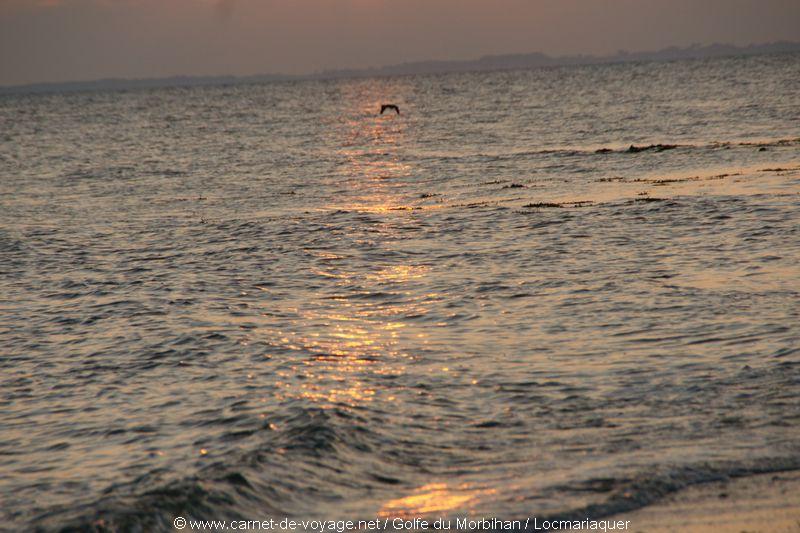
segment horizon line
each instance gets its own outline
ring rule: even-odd
[[[611,54],[601,55],[588,54],[550,55],[539,51],[490,54],[470,59],[436,59],[414,60],[377,66],[332,68],[300,74],[270,73],[242,74],[180,74],[145,77],[106,77],[80,80],[31,82],[18,84],[0,85],[0,94],[41,93],[65,91],[102,90],[118,90],[146,88],[184,87],[291,81],[308,81],[372,77],[486,71],[521,70],[549,67],[576,66],[644,61],[666,61],[767,54],[800,52],[800,41],[779,40],[743,45],[716,42],[708,44],[694,43],[686,46],[672,45],[656,50],[629,51],[621,50]],[[516,64],[509,60],[522,60]],[[536,58],[540,63],[531,63]]]

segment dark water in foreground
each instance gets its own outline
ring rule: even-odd
[[[369,519],[378,516],[599,516],[648,503],[670,489],[728,475],[800,466],[800,55],[772,57],[269,85],[0,98],[0,518],[8,529],[86,527],[98,519],[120,530],[171,530],[175,515],[207,519],[284,517]],[[382,102],[398,102],[403,115],[375,115]],[[628,153],[627,147],[662,143],[671,146]]]

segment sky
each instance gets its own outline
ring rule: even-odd
[[[269,73],[302,74],[326,69],[367,67],[430,59],[472,59],[489,54],[539,52],[555,55],[582,53],[604,55],[623,49],[631,51],[653,50],[673,45],[724,43],[743,45],[781,40],[800,41],[800,0],[0,0],[0,85],[122,77],[133,78],[181,75],[243,75]]]

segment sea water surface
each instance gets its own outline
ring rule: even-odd
[[[0,529],[172,530],[174,517],[213,519],[429,517],[600,517],[644,505],[687,484],[800,466],[800,54],[757,57],[540,69],[524,71],[0,97]],[[402,113],[378,115],[381,103],[397,103]]]

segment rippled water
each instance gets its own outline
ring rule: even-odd
[[[105,525],[124,530],[171,530],[174,515],[202,518],[433,516],[598,516],[643,505],[686,484],[730,475],[800,467],[800,55],[266,85],[1,97],[0,115],[0,517],[9,528]],[[399,103],[402,115],[376,115],[385,102]]]

